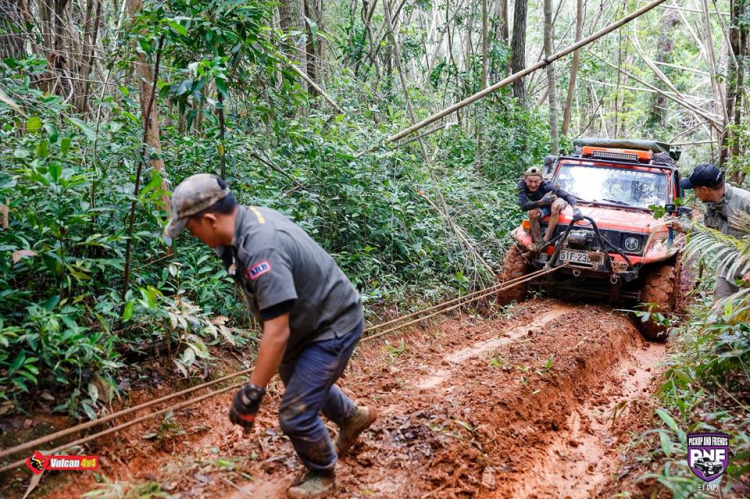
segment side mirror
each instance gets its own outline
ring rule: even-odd
[[[677,212],[679,217],[680,216],[689,216],[693,213],[692,212],[691,208],[680,206],[682,207],[679,207]]]

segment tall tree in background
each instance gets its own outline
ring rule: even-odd
[[[546,67],[548,83],[548,91],[549,113],[551,136],[551,153],[556,156],[559,151],[558,118],[558,105],[556,83],[556,78],[554,68],[554,64],[550,63]],[[553,45],[554,29],[552,15],[552,0],[544,0],[544,49],[545,57],[550,57],[553,53]]]
[[[526,53],[525,49],[528,0],[516,0],[514,8],[514,19],[511,52],[511,73],[515,73],[524,69],[526,64]],[[513,83],[513,94],[522,106],[525,102],[525,82],[521,79]]]
[[[23,50],[23,35],[20,31],[23,23],[20,6],[18,0],[0,0],[0,60],[7,57],[20,58]]]
[[[134,67],[139,89],[141,114],[143,120],[145,135],[144,140],[149,151],[150,165],[162,178],[161,189],[163,193],[161,200],[161,209],[169,213],[171,209],[171,199],[167,193],[169,189],[167,183],[165,164],[161,154],[158,105],[149,105],[154,86],[152,67],[146,60],[146,56],[141,50],[138,54]],[[142,7],[142,0],[128,0],[128,11],[131,19],[135,20]]]
[[[299,69],[307,74],[307,52],[304,34],[306,33],[305,12],[304,0],[281,0],[278,5],[281,29],[287,32],[296,32],[293,38],[291,50],[294,52],[291,55],[292,60],[298,64]],[[304,81],[300,81],[300,85],[304,88],[308,87]]]
[[[747,14],[746,0],[731,0],[731,14],[729,30],[729,44],[730,58],[728,70],[728,80],[726,86],[726,110],[731,123],[727,123],[721,138],[720,164],[724,164],[731,152],[731,156],[737,158],[740,154],[739,130],[741,125],[746,61],[748,46],[747,28],[744,19]],[[739,171],[733,174],[733,180],[739,183],[744,182],[745,174]]]
[[[675,45],[673,37],[675,27],[679,24],[680,20],[677,12],[673,10],[669,10],[663,16],[660,23],[660,30],[657,45],[656,62],[661,63],[672,63],[672,55]],[[663,126],[666,118],[666,113],[667,97],[662,94],[654,93],[652,99],[651,106],[647,123],[649,127],[658,127]],[[656,83],[659,88],[666,88],[660,80]],[[667,66],[664,70],[665,74],[669,75],[669,69]]]
[[[570,127],[572,105],[575,95],[576,83],[579,64],[579,52],[577,49],[573,55],[569,82],[563,118],[562,135],[567,137]],[[583,0],[577,0],[576,28],[575,41],[577,42],[582,39],[584,17]]]
[[[314,81],[321,83],[321,64],[324,59],[323,49],[323,37],[317,36],[318,32],[323,29],[323,4],[322,0],[301,0],[304,4],[306,32],[306,47],[307,75]],[[311,87],[309,90],[312,95],[317,95],[317,90]]]

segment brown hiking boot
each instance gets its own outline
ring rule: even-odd
[[[335,490],[335,474],[334,469],[328,472],[324,472],[309,470],[300,481],[288,489],[287,494],[290,499],[315,499],[324,497]]]
[[[359,435],[376,421],[377,417],[377,413],[374,409],[366,407],[357,407],[353,415],[343,423],[336,438],[334,443],[336,452],[340,456],[345,454],[355,442]]]

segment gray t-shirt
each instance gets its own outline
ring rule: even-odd
[[[304,346],[312,342],[347,334],[364,319],[363,308],[357,291],[329,254],[324,250],[301,228],[278,212],[269,208],[239,206],[235,225],[235,236],[231,247],[222,247],[216,250],[230,273],[246,293],[253,315],[262,323],[261,312],[290,300],[295,300],[290,311],[290,335],[284,357],[285,361],[296,358]]]

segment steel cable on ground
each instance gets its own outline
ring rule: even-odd
[[[360,342],[368,341],[421,322],[433,317],[487,297],[507,288],[513,287],[541,276],[557,271],[564,266],[541,270],[492,286],[429,308],[365,329],[368,332],[433,310],[441,309],[430,314],[375,334],[363,337]],[[0,458],[34,448],[59,438],[108,422],[112,420],[152,406],[161,402],[247,374],[251,373],[253,369],[249,368],[223,377],[176,393],[159,398],[137,406],[114,413],[97,420],[81,424],[31,441],[0,452]],[[163,414],[186,407],[244,385],[246,381],[242,381],[223,388],[142,416],[132,420],[68,443],[64,444],[46,452],[52,454],[96,439]],[[24,459],[9,464],[0,468],[1,473],[23,466],[26,460]],[[456,305],[443,308],[452,304]]]

